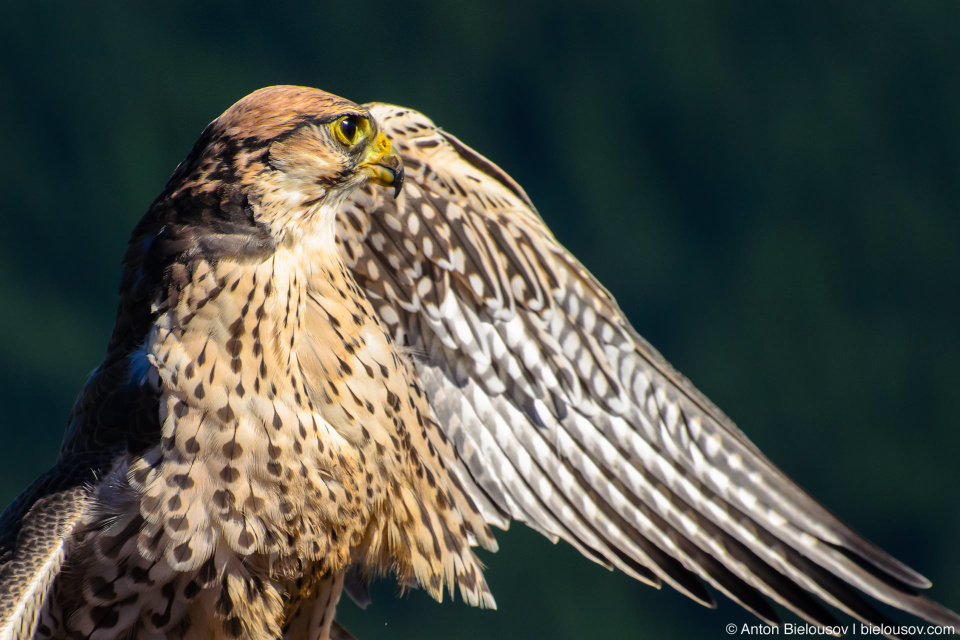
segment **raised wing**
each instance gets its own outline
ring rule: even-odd
[[[368,105],[402,155],[408,182],[397,201],[381,190],[365,189],[347,203],[337,223],[344,256],[395,341],[410,351],[437,419],[460,454],[451,464],[489,523],[505,527],[510,519],[520,520],[554,540],[562,537],[592,559],[656,586],[664,582],[708,606],[714,603],[701,578],[769,623],[779,619],[764,594],[815,624],[836,624],[834,617],[813,595],[867,623],[890,623],[860,592],[935,623],[960,625],[960,616],[915,593],[930,582],[853,532],[774,467],[730,420],[633,330],[609,293],[551,235],[523,190],[503,171],[417,112],[380,104]]]

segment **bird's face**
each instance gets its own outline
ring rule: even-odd
[[[303,198],[300,204],[306,206],[320,198],[329,198],[348,193],[354,187],[369,182],[393,187],[395,195],[399,193],[402,184],[403,172],[400,159],[372,116],[362,107],[333,109],[314,120],[301,124],[271,144],[268,162],[278,173],[276,184],[290,195],[301,194]]]
[[[223,191],[242,191],[246,203],[245,214],[280,243],[316,233],[320,227],[330,227],[337,208],[355,188],[369,182],[393,188],[395,196],[399,193],[403,180],[402,163],[376,121],[364,107],[316,89],[278,85],[259,90],[241,99],[210,125],[185,167],[178,191],[203,192],[213,188]]]

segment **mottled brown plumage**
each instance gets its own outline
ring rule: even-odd
[[[386,105],[362,107],[316,90],[273,86],[243,99],[210,125],[133,233],[124,265],[119,312],[107,355],[77,400],[58,463],[9,507],[0,520],[0,637],[178,638],[349,637],[332,619],[342,590],[383,572],[439,598],[457,585],[467,603],[494,606],[470,545],[497,548],[488,527],[521,520],[553,540],[566,539],[589,558],[654,585],[667,583],[705,605],[714,603],[706,582],[771,624],[780,620],[768,597],[816,625],[837,623],[821,600],[871,625],[890,622],[863,594],[937,624],[960,626],[960,616],[918,594],[928,581],[857,535],[779,472],[726,417],[633,330],[607,291],[553,238],[522,189],[493,164],[416,112]]]
[[[344,265],[335,244],[334,214],[349,191],[371,179],[403,180],[399,161],[365,109],[318,91],[277,86],[248,96],[211,124],[134,232],[126,258],[116,327],[107,356],[79,398],[57,468],[100,454],[96,469],[67,488],[83,496],[74,500],[63,554],[68,558],[40,612],[37,636],[148,637],[327,637],[345,573],[354,564],[368,575],[388,570],[440,597],[444,587],[458,584],[468,602],[493,604],[466,535],[493,544],[483,520],[453,482],[429,437],[437,435],[427,402],[403,353],[395,349]],[[357,121],[357,142],[344,145],[334,129],[345,116]],[[33,519],[44,517],[44,501],[63,495],[56,491],[33,505]]]

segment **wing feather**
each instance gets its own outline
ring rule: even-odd
[[[112,452],[104,451],[98,454],[68,456],[39,478],[7,508],[0,519],[0,639],[32,638],[48,594],[64,560],[66,542],[84,512],[92,503],[97,477],[111,461]]]
[[[818,625],[836,624],[817,598],[873,625],[888,622],[861,593],[936,623],[960,625],[960,616],[916,594],[930,582],[853,532],[778,470],[735,425],[634,330],[607,291],[552,236],[521,187],[495,165],[415,111],[375,103],[370,108],[404,159],[407,183],[397,201],[372,188],[355,195],[338,218],[338,234],[349,265],[397,344],[409,350],[438,423],[457,451],[453,471],[488,522],[505,528],[510,519],[522,521],[554,541],[562,538],[595,561],[657,586],[663,581],[706,605],[714,604],[701,579],[771,624],[779,619],[764,595]]]

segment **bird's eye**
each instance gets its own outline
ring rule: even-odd
[[[359,128],[357,116],[347,116],[342,118],[334,125],[339,138],[346,144],[350,145],[354,144],[357,140]]]

